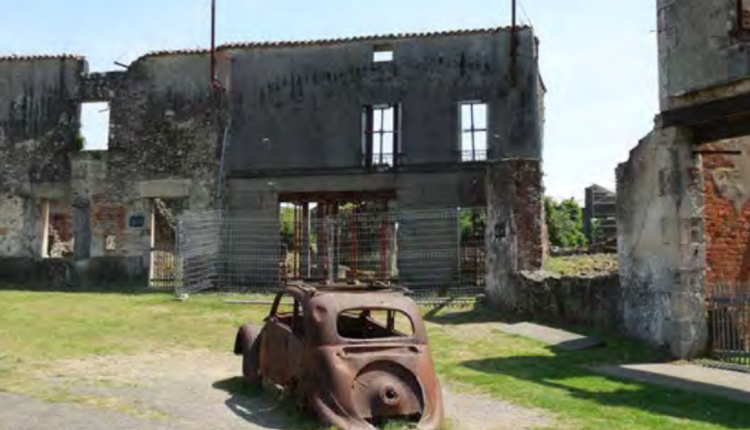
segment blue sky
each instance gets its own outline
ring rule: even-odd
[[[582,200],[584,188],[594,182],[614,189],[614,170],[617,164],[626,160],[630,149],[651,129],[658,104],[655,0],[520,0],[519,16],[522,23],[531,23],[541,41],[541,68],[548,89],[544,169],[547,193],[557,198],[573,197]],[[113,61],[128,63],[149,50],[202,47],[209,45],[210,0],[131,0],[127,1],[77,0],[0,0],[0,54],[75,53],[87,56],[93,71],[117,69]],[[398,32],[407,32],[487,27],[509,24],[510,20],[510,0],[382,0],[375,2],[352,0],[274,0],[218,0],[218,42],[307,39]]]

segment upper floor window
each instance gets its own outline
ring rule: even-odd
[[[100,151],[108,149],[108,145],[110,121],[110,110],[109,103],[105,102],[92,102],[81,104],[81,130],[76,142],[78,149],[82,150],[93,151],[98,150]]]
[[[461,161],[487,161],[487,104],[479,102],[465,102],[460,104],[461,150]]]
[[[739,28],[744,31],[750,31],[750,0],[738,0],[738,20]]]
[[[366,106],[364,112],[364,126],[363,153],[366,167],[379,165],[394,166],[394,157],[398,144],[398,106],[394,105],[376,105],[374,106]]]
[[[377,45],[374,47],[373,58],[373,62],[389,62],[393,61],[393,49],[391,45]]]

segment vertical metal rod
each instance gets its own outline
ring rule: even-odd
[[[216,26],[216,0],[212,0],[211,3],[211,52],[210,79],[211,85],[215,85],[217,80],[216,77]]]
[[[305,202],[303,206],[303,227],[302,237],[303,244],[302,253],[303,268],[302,275],[305,279],[309,279],[311,276],[311,268],[312,264],[311,259],[311,252],[310,248],[311,244],[310,237],[311,239],[310,202]]]
[[[356,280],[358,276],[358,248],[357,225],[357,208],[355,207],[352,212],[350,220],[350,225],[352,245],[352,270],[351,272],[352,276],[352,280]]]
[[[380,280],[385,281],[387,280],[386,275],[386,261],[387,257],[386,242],[386,236],[385,221],[381,217],[380,222]]]
[[[517,16],[517,0],[512,0],[512,9],[511,18],[512,22],[511,31],[511,45],[510,49],[511,61],[511,82],[514,87],[516,83],[516,72],[517,50],[518,41]]]
[[[302,240],[300,232],[299,205],[298,203],[294,203],[294,245],[292,251],[294,253],[292,262],[293,266],[293,270],[292,271],[294,279],[299,279],[299,261],[300,243]]]

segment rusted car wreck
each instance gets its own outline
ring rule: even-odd
[[[443,406],[440,385],[435,373],[424,323],[414,301],[399,288],[380,286],[363,287],[346,285],[319,286],[297,283],[288,286],[277,295],[262,328],[249,324],[241,326],[236,337],[234,353],[243,356],[243,372],[245,381],[250,384],[270,384],[281,387],[304,410],[316,414],[321,421],[345,430],[371,430],[385,419],[409,419],[421,430],[439,429],[443,420]],[[291,303],[291,310],[281,311]]]

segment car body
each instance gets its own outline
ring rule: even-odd
[[[345,430],[372,430],[380,420],[394,418],[410,418],[417,422],[417,430],[437,430],[443,422],[443,405],[440,385],[435,373],[425,326],[415,302],[400,289],[344,286],[315,286],[299,283],[286,286],[276,297],[262,328],[247,324],[240,327],[236,337],[234,353],[243,356],[243,375],[248,384],[269,383],[280,387],[295,399],[300,408],[314,412],[321,421]],[[293,300],[292,311],[281,312],[282,301],[286,296]]]

